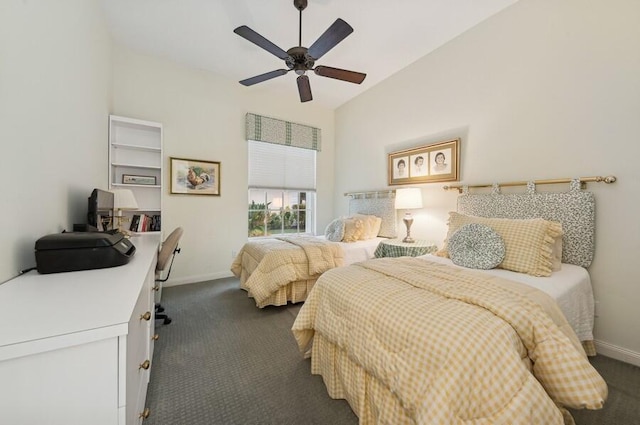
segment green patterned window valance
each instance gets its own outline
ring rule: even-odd
[[[246,136],[247,140],[251,140],[290,146],[321,151],[321,130],[317,128],[313,127],[249,113],[246,114]]]

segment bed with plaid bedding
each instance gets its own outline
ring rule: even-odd
[[[255,299],[257,306],[261,308],[270,305],[283,305],[289,302],[294,303],[304,301],[319,275],[329,269],[343,265],[343,251],[339,244],[314,237],[306,236],[297,236],[293,237],[285,237],[258,239],[244,245],[232,263],[231,270],[235,276],[240,278],[241,288],[247,291],[249,295]]]
[[[600,409],[607,397],[607,385],[589,362],[578,340],[554,301],[546,293],[519,283],[418,258],[403,257],[376,259],[325,272],[318,280],[297,317],[292,329],[300,350],[311,354],[311,373],[322,375],[330,397],[346,399],[363,424],[572,424],[573,419],[565,407]]]

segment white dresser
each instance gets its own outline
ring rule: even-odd
[[[104,269],[42,275],[33,271],[0,285],[0,424],[23,425],[125,425],[141,424],[144,414],[146,393],[153,351],[154,319],[153,292],[159,235],[145,235],[131,238],[137,251],[127,265]]]

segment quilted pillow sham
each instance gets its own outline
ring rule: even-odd
[[[557,271],[561,270],[563,243],[562,234],[554,239],[554,242],[552,248],[552,271]]]
[[[374,217],[374,221],[372,226],[371,235],[372,233],[372,238],[376,238],[379,234],[381,229],[382,222],[382,218],[377,216],[372,216]]]
[[[443,248],[435,254],[449,258],[448,241],[459,228],[469,223],[477,223],[489,226],[501,236],[505,245],[505,257],[499,267],[505,269],[537,276],[550,276],[553,270],[553,245],[556,239],[564,234],[560,223],[539,218],[533,219],[516,219],[490,218],[470,216],[454,212],[449,212],[449,227]]]
[[[479,223],[470,223],[459,228],[451,237],[448,242],[449,255],[453,263],[460,266],[477,269],[491,269],[497,267],[503,260],[505,256],[505,246],[501,236],[490,227]]]
[[[359,240],[364,231],[364,226],[362,220],[353,218],[344,219],[344,227],[345,225],[344,235],[342,239],[343,242],[354,242]]]
[[[327,240],[335,242],[339,242],[343,240],[345,229],[345,224],[343,219],[337,218],[332,221],[332,222],[328,224],[325,230],[325,236]]]
[[[363,231],[360,240],[366,240],[371,239],[377,237],[380,229],[382,219],[374,215],[354,214],[352,218],[362,220],[363,224]]]

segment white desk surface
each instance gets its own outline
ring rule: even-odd
[[[40,274],[34,270],[0,285],[0,360],[32,353],[45,351],[79,343],[126,334],[133,309],[146,277],[151,268],[155,269],[154,257],[157,252],[160,239],[159,235],[133,236],[131,240],[137,250],[128,264],[110,268],[49,274]]]

